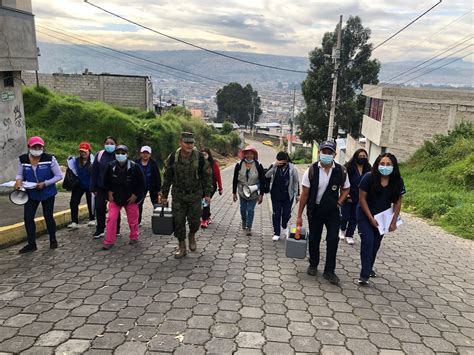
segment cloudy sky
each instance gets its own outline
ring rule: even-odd
[[[324,32],[333,30],[341,13],[346,20],[351,14],[361,16],[364,25],[372,29],[372,43],[378,44],[437,2],[437,0],[336,0],[330,1],[290,0],[129,0],[89,0],[100,6],[170,35],[216,50],[228,50],[287,55],[307,56],[309,51],[320,44]],[[79,0],[32,0],[37,24],[118,48],[166,50],[175,49],[191,49],[183,45],[113,17]],[[426,58],[474,33],[473,0],[444,0],[440,5],[414,25],[373,53],[383,62]],[[44,33],[38,33],[39,40],[45,42],[59,42]],[[438,34],[433,34],[467,12],[467,15]],[[468,53],[472,46],[460,54]],[[473,60],[472,55],[466,60]]]

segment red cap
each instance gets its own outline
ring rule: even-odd
[[[81,151],[85,151],[89,152],[91,147],[90,148],[90,144],[86,142],[82,142],[81,144],[80,142],[79,149]]]
[[[30,137],[27,143],[29,147],[31,147],[35,145],[39,145],[44,146],[44,141],[41,137],[37,136],[32,136],[34,137]]]

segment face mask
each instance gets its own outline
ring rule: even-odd
[[[127,155],[125,154],[116,154],[116,160],[120,163],[122,163],[126,161],[127,159]]]
[[[378,171],[384,176],[389,176],[393,171],[393,166],[380,166],[379,164],[378,169]]]
[[[367,158],[357,158],[356,161],[356,163],[360,165],[364,165],[367,161]]]
[[[245,162],[249,164],[253,163],[254,162],[253,158],[252,160],[245,159]]]
[[[112,144],[108,144],[104,145],[104,147],[105,151],[109,153],[113,153],[115,150],[115,148],[116,146]]]
[[[38,150],[30,149],[29,151],[32,156],[34,157],[38,157],[42,155],[43,151],[44,150]]]
[[[331,164],[332,163],[334,158],[333,155],[325,154],[320,154],[320,160],[322,164],[327,165]]]

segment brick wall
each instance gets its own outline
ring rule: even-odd
[[[52,90],[62,94],[77,96],[87,101],[102,101],[111,104],[126,107],[135,107],[143,110],[152,109],[152,85],[149,79],[144,77],[103,75],[61,74],[39,74],[39,84],[47,87]],[[36,80],[35,73],[31,72],[23,72],[23,78],[27,86],[31,86],[36,85]]]

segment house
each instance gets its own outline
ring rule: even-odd
[[[365,138],[365,148],[369,154],[369,160],[372,164],[378,155],[385,152],[391,152],[401,161],[406,161],[425,141],[430,139],[437,134],[446,134],[461,122],[474,122],[474,91],[457,89],[434,89],[399,87],[391,87],[372,85],[364,85],[363,93],[366,97],[366,107],[362,125],[362,134]],[[348,141],[346,151],[346,160],[350,158],[356,149],[363,146],[348,134]]]
[[[38,53],[35,30],[35,23],[32,9],[31,0],[0,0],[0,22],[1,26],[0,55],[0,160],[0,182],[14,178],[16,174],[18,156],[26,152],[26,134],[22,88],[24,81],[21,71],[28,70],[38,70]]]

